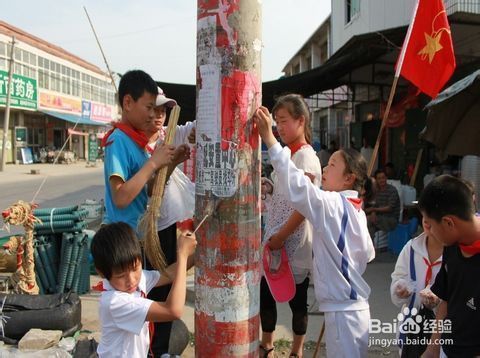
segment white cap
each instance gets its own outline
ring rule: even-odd
[[[163,91],[159,86],[158,89],[158,94],[156,100],[156,107],[158,107],[164,105],[167,107],[173,107],[178,104],[176,102],[176,101],[172,99],[166,97]]]

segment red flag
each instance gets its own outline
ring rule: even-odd
[[[417,8],[412,22],[409,28],[397,65],[401,75],[418,87],[418,89],[434,99],[453,73],[456,65],[450,28],[444,6],[442,0],[418,0]],[[404,57],[402,66],[402,54]]]

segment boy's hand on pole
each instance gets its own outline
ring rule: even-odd
[[[173,161],[175,152],[175,147],[171,145],[161,144],[163,145],[158,146],[152,154],[151,159],[155,165],[156,169],[159,169],[170,164]]]

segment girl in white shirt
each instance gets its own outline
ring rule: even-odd
[[[302,357],[304,340],[306,332],[308,319],[307,304],[307,292],[309,284],[308,275],[311,269],[312,255],[311,241],[312,237],[312,225],[290,205],[289,201],[275,185],[278,174],[274,171],[271,176],[273,181],[262,180],[263,193],[267,196],[266,205],[268,215],[263,238],[273,251],[285,246],[296,284],[296,294],[289,302],[293,317],[292,319],[293,341],[290,357]],[[301,171],[317,185],[321,183],[321,168],[319,160],[311,145],[311,139],[310,116],[308,107],[302,96],[295,94],[289,94],[278,98],[272,110],[282,142],[290,148],[292,160]],[[264,276],[261,280],[260,299],[260,313],[262,328],[261,357],[273,356],[273,333],[275,329],[277,317],[276,303],[271,293]]]
[[[356,150],[342,149],[332,154],[327,167],[323,169],[322,189],[312,183],[301,170],[297,169],[291,160],[288,148],[281,148],[272,132],[272,120],[266,107],[259,107],[254,118],[260,134],[269,149],[269,155],[278,179],[276,185],[288,199],[293,207],[313,224],[313,275],[316,299],[319,303],[319,310],[325,312],[327,357],[366,357],[368,348],[368,332],[370,316],[368,300],[370,288],[362,277],[368,262],[374,258],[375,254],[369,233],[365,214],[361,207],[361,201],[358,196],[366,178],[366,162]]]
[[[442,259],[443,247],[442,243],[433,237],[429,230],[427,225],[423,224],[424,232],[417,237],[407,242],[400,254],[397,260],[394,271],[391,276],[392,280],[390,290],[392,303],[401,308],[401,314],[407,306],[409,314],[414,307],[419,311],[422,305],[429,309],[435,309],[439,302],[438,297],[433,294],[428,288],[433,284],[442,264]],[[412,280],[412,262],[414,266],[414,273],[415,281]]]

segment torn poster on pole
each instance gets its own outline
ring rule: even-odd
[[[221,110],[220,106],[221,102],[221,79],[219,66],[214,65],[201,65],[199,68],[199,74],[201,81],[201,88],[198,95],[199,97],[197,113],[197,159],[198,163],[203,163],[203,170],[196,175],[196,193],[202,195],[209,191],[219,197],[228,197],[233,196],[237,188],[238,178],[237,171],[235,170],[236,156],[236,145],[232,142],[222,151],[221,126]]]

